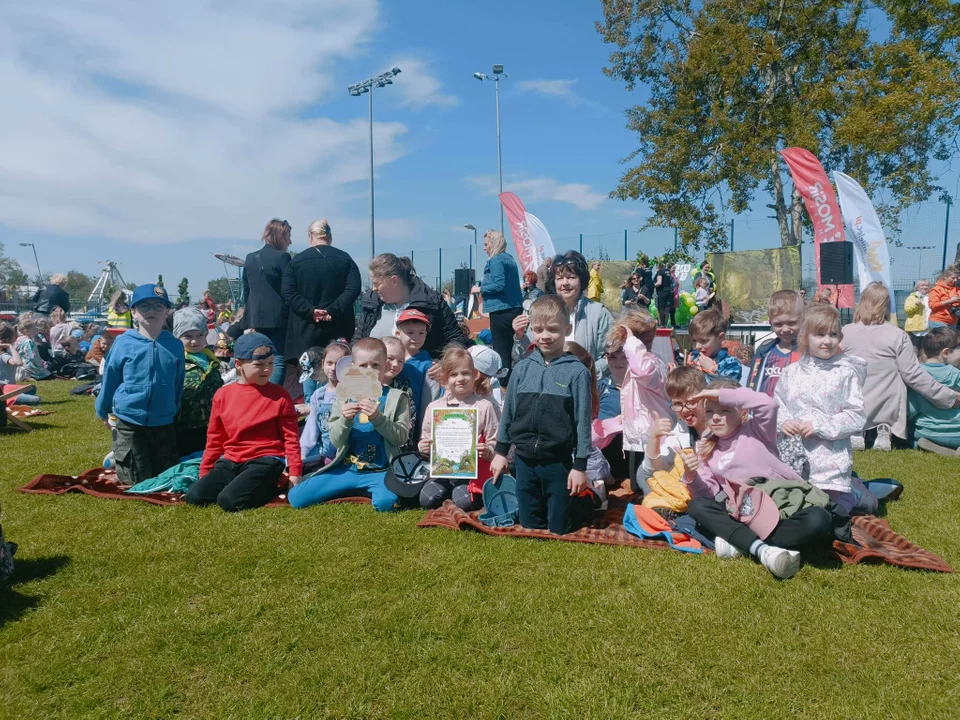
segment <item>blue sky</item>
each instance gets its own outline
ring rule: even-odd
[[[33,255],[18,242],[35,242],[44,272],[74,269],[97,275],[97,260],[115,259],[127,281],[146,282],[161,272],[169,283],[187,275],[194,293],[223,271],[211,252],[242,255],[258,247],[263,225],[273,216],[293,224],[294,249],[304,249],[308,222],[321,216],[329,219],[337,245],[351,252],[363,267],[369,255],[367,101],[347,95],[346,86],[398,64],[402,75],[375,96],[377,250],[413,255],[421,275],[436,276],[437,248],[444,248],[443,275],[466,260],[472,234],[461,227],[467,221],[482,229],[498,226],[494,85],[471,76],[501,62],[510,76],[501,86],[504,181],[548,227],[560,250],[576,246],[578,233],[585,233],[585,250],[602,239],[610,254],[622,253],[622,232],[642,226],[646,208],[607,199],[623,168],[617,162],[636,146],[624,125],[623,108],[643,100],[643,89],[631,94],[600,72],[610,51],[593,28],[601,12],[599,3],[530,1],[488,8],[462,3],[313,0],[174,0],[153,4],[108,0],[36,0],[0,5],[0,79],[9,107],[0,117],[0,243],[31,272]],[[760,197],[755,211],[737,220],[737,249],[776,245],[777,237]],[[630,250],[655,253],[672,244],[671,231],[630,233]]]

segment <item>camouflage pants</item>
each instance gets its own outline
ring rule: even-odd
[[[177,439],[174,424],[155,427],[134,425],[118,419],[113,443],[114,455],[118,480],[122,485],[132,485],[155,477],[178,462]]]

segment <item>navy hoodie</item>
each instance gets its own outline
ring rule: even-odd
[[[105,420],[110,412],[129,424],[156,427],[172,424],[178,413],[184,384],[185,356],[183,344],[167,331],[163,330],[155,342],[134,330],[128,330],[117,339],[107,356],[102,385],[96,404],[97,416]]]

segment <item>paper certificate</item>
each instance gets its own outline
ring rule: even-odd
[[[459,479],[464,480],[477,479],[478,467],[478,410],[474,408],[441,408],[433,410],[431,437],[430,477],[436,478]]]

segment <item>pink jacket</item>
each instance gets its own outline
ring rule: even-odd
[[[637,338],[630,336],[626,341],[624,348],[629,367],[621,388],[621,412],[623,424],[623,447],[625,451],[641,452],[645,451],[648,433],[653,421],[651,413],[655,412],[662,418],[668,418],[676,425],[676,416],[671,407],[665,389],[667,369],[662,360],[655,354],[649,351]]]
[[[725,502],[731,517],[745,523],[762,539],[766,538],[779,522],[779,511],[769,496],[758,488],[746,486],[744,482],[754,477],[802,482],[802,478],[779,458],[776,448],[778,407],[776,401],[768,395],[745,388],[721,390],[718,397],[721,404],[751,411],[752,415],[735,435],[717,439],[716,448],[706,463],[701,464],[697,474],[689,486],[693,497],[715,498],[721,491],[726,495]]]

